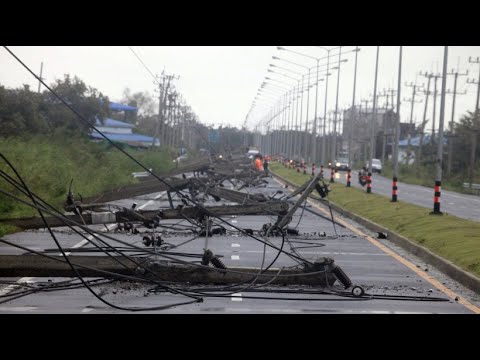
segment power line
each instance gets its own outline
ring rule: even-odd
[[[142,60],[132,48],[132,47],[128,46],[130,47],[128,47],[141,63],[154,79],[157,83],[161,86],[160,82],[158,80],[153,74],[150,70]]]

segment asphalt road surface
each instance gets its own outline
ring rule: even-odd
[[[471,195],[448,191],[442,189],[440,201],[441,205],[441,211],[458,217],[480,222],[480,196]],[[434,189],[418,185],[413,185],[400,182],[397,182],[398,191],[397,192],[398,200],[413,204],[433,210],[433,203]],[[372,192],[378,194],[391,198],[392,190],[392,180],[384,177],[376,173],[372,174]],[[362,187],[358,181],[358,171],[352,171],[351,178],[351,186],[364,189],[366,192],[366,187]],[[346,172],[338,172],[336,175],[336,181],[346,184]],[[327,174],[326,179],[330,179],[330,174],[324,173]]]
[[[364,314],[456,313],[467,314],[480,313],[480,297],[439,272],[432,267],[384,240],[372,239],[371,234],[356,223],[333,214],[340,224],[335,226],[325,218],[329,209],[312,201],[307,204],[308,208],[325,216],[321,217],[299,208],[289,226],[294,227],[298,224],[299,236],[292,236],[284,246],[286,250],[295,251],[310,260],[325,256],[332,257],[356,285],[362,286],[367,294],[379,295],[379,298],[355,298],[331,294],[332,290],[343,293],[343,288],[337,281],[327,294],[310,292],[325,290],[315,287],[290,285],[286,286],[265,285],[260,287],[256,284],[227,292],[209,293],[216,296],[205,296],[203,302],[177,306],[164,310],[143,310],[147,313],[294,313]],[[7,296],[29,286],[50,285],[55,282],[70,281],[77,284],[79,279],[31,278],[0,278],[0,313],[78,313],[82,314],[109,313],[127,313],[126,311],[115,309],[101,302],[82,286],[53,292],[39,291],[13,299]],[[258,267],[269,263],[277,256],[278,252],[249,237],[236,232],[227,226],[228,236],[218,235],[209,238],[208,246],[227,267],[232,266]],[[190,300],[181,295],[154,291],[154,285],[117,281],[108,283],[101,283],[92,287],[102,298],[118,306],[134,308],[147,308],[183,302]],[[4,236],[6,240],[41,251],[56,248],[46,230],[35,230]],[[94,254],[92,245],[66,228],[56,228],[55,232],[64,247],[74,247],[88,255]],[[275,218],[267,216],[232,216],[224,218],[228,223],[242,228],[259,229],[266,223],[274,222]],[[115,202],[124,206],[130,206],[135,200],[145,210],[168,206],[164,193],[159,193]],[[196,254],[198,258],[184,257],[190,261],[199,261],[205,245],[205,237],[184,244],[173,250]],[[272,195],[279,190],[285,194],[289,191],[278,181],[271,179],[265,188],[246,188],[251,192]],[[191,235],[164,232],[165,242],[176,245],[191,239]],[[297,260],[281,253],[273,267],[279,269],[297,266]],[[114,236],[130,243],[141,245],[142,235],[130,235],[117,232]],[[0,254],[19,254],[24,252],[0,243]],[[376,175],[374,189],[380,192],[382,180]],[[281,246],[282,238],[270,238],[273,244]],[[177,220],[168,223],[188,224]],[[192,288],[203,288],[199,285],[190,284]],[[398,298],[381,298],[388,295]]]

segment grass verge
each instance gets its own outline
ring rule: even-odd
[[[447,214],[440,216],[430,215],[431,210],[403,202],[391,203],[390,198],[376,194],[369,194],[353,187],[349,188],[342,184],[335,183],[330,185],[331,191],[329,198],[332,202],[345,209],[372,221],[427,248],[431,251],[455,264],[466,271],[480,277],[480,223],[460,218]],[[272,163],[270,167],[272,171],[298,185],[303,184],[310,176],[286,168],[278,163]]]
[[[38,136],[31,138],[14,138],[0,139],[0,151],[15,167],[31,190],[58,209],[62,207],[71,179],[73,179],[73,191],[77,199],[79,193],[84,197],[92,196],[113,188],[136,182],[131,173],[142,169],[117,149],[105,143],[96,144],[85,138],[66,138]],[[124,148],[127,152],[149,168],[159,173],[171,169],[174,165],[168,152],[156,150],[138,150],[130,148]],[[0,193],[0,218],[8,218],[28,216],[33,216],[37,214],[35,210]],[[21,193],[0,177],[0,188],[26,199]],[[4,161],[0,158],[0,170],[4,171],[17,180],[13,172]],[[0,236],[16,231],[15,227],[0,225]]]

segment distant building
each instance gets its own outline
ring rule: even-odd
[[[102,123],[97,119],[96,124],[96,128],[106,136],[110,140],[114,142],[126,144],[135,147],[152,147],[152,143],[155,146],[160,146],[160,141],[149,136],[133,133],[133,129],[135,125],[125,122],[109,118],[107,118]],[[135,112],[139,109],[131,106],[114,103],[110,103],[110,109],[114,111]],[[94,141],[101,141],[106,139],[98,132],[94,130],[89,134]]]
[[[350,124],[353,119],[352,143],[354,158],[356,160],[368,157],[368,150],[371,139],[371,125],[373,122],[373,109],[369,108],[365,108],[356,107],[348,109],[344,111],[343,142],[343,148],[348,150],[348,139],[350,131]],[[387,110],[383,108],[378,108],[374,131],[375,137],[375,152],[374,157],[378,159],[382,151],[383,139],[385,136],[386,155],[392,152],[391,144],[393,138],[395,123],[398,115],[392,110]],[[415,125],[407,123],[400,123],[400,139],[406,139],[409,133],[415,134]]]

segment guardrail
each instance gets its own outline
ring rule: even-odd
[[[474,193],[477,195],[480,195],[480,184],[474,184],[472,183],[470,187],[470,183],[463,183],[463,188],[468,189],[469,189]]]

